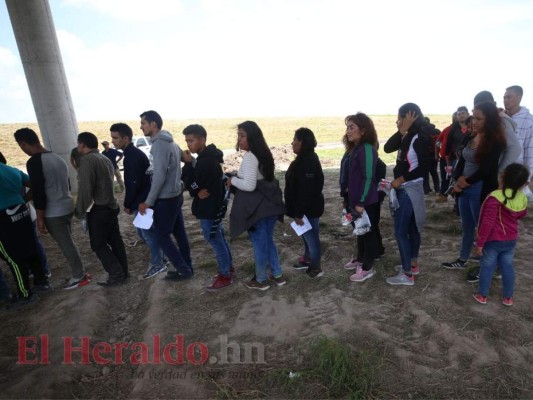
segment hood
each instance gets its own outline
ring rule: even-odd
[[[518,190],[516,194],[515,198],[511,199],[507,198],[507,202],[504,204],[506,199],[504,195],[503,190],[496,190],[490,194],[495,198],[505,207],[509,210],[513,212],[521,212],[527,208],[527,198],[522,190]],[[506,189],[504,194],[508,197],[511,197],[512,193],[512,189]]]
[[[210,144],[198,155],[198,159],[209,157],[211,157],[216,158],[218,163],[222,164],[224,161],[223,156],[223,152],[217,148],[214,144]]]
[[[522,116],[524,117],[528,115],[529,113],[529,111],[527,107],[521,106],[518,112],[514,115],[512,116]]]
[[[500,113],[500,115],[502,118],[505,125],[506,123],[511,125],[513,129],[513,131],[516,131],[517,125],[517,124],[511,117],[504,113]]]
[[[165,130],[161,130],[157,135],[151,138],[152,143],[153,143],[158,140],[160,140],[171,143],[173,142],[173,138],[171,133]]]

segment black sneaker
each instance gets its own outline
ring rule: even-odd
[[[464,270],[465,268],[466,261],[464,261],[459,258],[457,260],[450,262],[445,262],[441,264],[441,266],[447,269],[455,269]]]
[[[312,278],[318,277],[322,277],[324,274],[324,272],[320,269],[307,269],[306,272],[307,275]]]
[[[475,283],[479,281],[479,269],[475,269],[477,270],[471,271],[467,274],[467,282],[470,283]]]
[[[293,265],[293,269],[296,270],[307,270],[309,268],[310,264],[311,263],[302,263],[298,262]]]
[[[108,287],[120,285],[124,283],[126,279],[121,280],[117,280],[109,278],[106,280],[97,281],[97,284],[101,286]]]
[[[165,280],[176,281],[181,281],[191,279],[193,275],[192,273],[186,274],[181,273],[176,271],[169,271],[164,278]]]
[[[53,289],[51,285],[49,284],[43,284],[39,285],[35,285],[33,288],[34,291],[42,293],[47,293],[52,291]]]

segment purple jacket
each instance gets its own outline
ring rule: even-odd
[[[370,205],[378,202],[377,183],[375,177],[376,164],[378,156],[375,148],[370,143],[364,143],[357,146],[350,152],[348,185],[349,203],[351,208],[355,208],[355,206],[361,206]]]

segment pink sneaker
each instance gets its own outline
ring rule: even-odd
[[[359,266],[357,269],[356,273],[350,276],[350,280],[354,282],[362,282],[370,278],[375,275],[376,272],[374,268],[371,269],[367,271],[363,270],[363,268]]]
[[[513,299],[512,297],[508,298],[504,297],[502,299],[502,304],[506,306],[512,306],[513,304]]]
[[[481,304],[487,304],[487,297],[482,295],[478,293],[475,293],[473,296],[476,301]]]
[[[362,263],[356,260],[357,259],[352,259],[351,261],[344,265],[344,269],[349,270],[353,270],[359,268],[357,267],[362,267]]]

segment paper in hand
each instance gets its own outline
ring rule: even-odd
[[[134,218],[133,223],[134,226],[141,229],[148,229],[152,226],[153,220],[153,209],[149,208],[147,208],[144,215],[141,215],[141,213],[138,213],[136,217]]]
[[[291,226],[294,230],[298,236],[300,236],[306,232],[312,229],[312,227],[307,217],[304,215],[302,219],[304,223],[303,225],[298,225],[295,220],[291,224]]]

